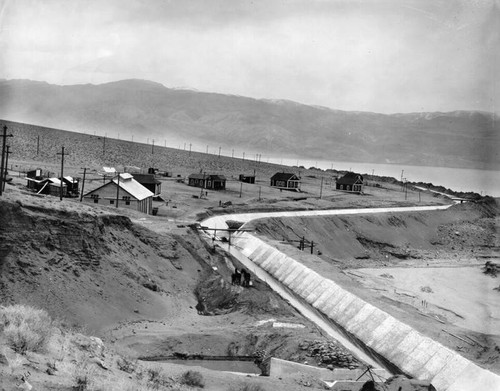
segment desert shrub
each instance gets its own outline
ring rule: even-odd
[[[183,374],[180,380],[180,383],[183,384],[193,387],[198,387],[203,388],[205,384],[203,377],[201,373],[197,371],[189,370]]]
[[[13,305],[6,307],[0,307],[0,330],[4,335],[9,346],[18,353],[24,353],[28,351],[37,352],[44,350],[51,336],[53,329],[53,323],[46,311],[23,305]]]
[[[132,373],[136,370],[137,366],[137,362],[126,358],[121,357],[117,359],[117,365],[120,370],[128,373]]]
[[[169,383],[168,379],[163,375],[162,370],[162,369],[158,367],[156,368],[148,368],[146,372],[147,380],[147,386],[155,390],[165,386]]]

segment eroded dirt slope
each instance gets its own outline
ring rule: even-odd
[[[310,251],[310,242],[314,243],[313,249],[315,254],[343,268],[369,267],[396,264],[406,259],[426,260],[436,258],[469,258],[480,259],[497,256],[500,248],[500,240],[497,234],[499,223],[498,213],[499,208],[494,199],[486,199],[482,202],[456,205],[444,211],[421,212],[319,217],[301,217],[261,220],[250,223],[247,227],[255,228],[255,232],[298,247],[301,239],[305,237],[306,243],[305,251]]]

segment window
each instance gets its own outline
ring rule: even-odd
[[[98,203],[99,202],[98,198],[94,198],[94,203]]]
[[[114,204],[114,200],[110,200],[110,204]]]
[[[130,205],[130,201],[126,201],[125,204],[126,205]]]
[[[127,201],[131,200],[130,199],[130,196],[122,196],[122,200]]]

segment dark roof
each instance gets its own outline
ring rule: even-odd
[[[290,173],[275,173],[271,178],[271,180],[287,181],[292,180],[299,180],[298,176],[296,174]]]
[[[359,174],[352,172],[348,172],[342,177],[337,179],[335,183],[345,185],[350,185],[354,184],[358,181],[364,182],[363,181],[363,176]]]
[[[156,177],[152,174],[138,174],[132,173],[133,178],[138,182],[142,184],[155,184],[162,183],[158,180],[154,178]]]
[[[226,179],[224,175],[212,174],[203,174],[195,173],[197,174],[192,174],[187,177],[190,179],[199,179],[216,180],[226,181]]]

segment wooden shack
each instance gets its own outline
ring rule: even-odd
[[[274,174],[271,178],[270,183],[271,187],[275,187],[284,190],[289,190],[300,191],[300,178],[296,174],[290,173],[286,173],[282,172]]]

